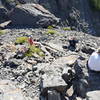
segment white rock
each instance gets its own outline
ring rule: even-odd
[[[100,90],[96,90],[98,91],[91,91],[87,93],[87,95],[89,99],[87,100],[100,100]]]
[[[93,53],[92,54],[89,59],[88,63],[88,67],[92,70],[96,71],[100,71],[100,54],[99,54],[95,52]]]
[[[72,86],[66,91],[68,92],[66,92],[69,97],[73,95],[74,91],[73,86]]]

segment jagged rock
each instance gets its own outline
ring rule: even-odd
[[[39,69],[37,67],[33,65],[32,67],[32,71],[37,71]]]
[[[74,80],[75,77],[75,72],[72,68],[71,70],[71,67],[67,67],[69,66],[65,67],[62,73],[62,77],[66,83],[70,84],[73,78]]]
[[[44,75],[43,78],[41,85],[41,88],[42,94],[46,93],[49,89],[53,89],[59,91],[60,92],[64,92],[67,87],[67,85],[63,79],[59,76],[55,76],[51,75],[51,76]]]
[[[70,4],[69,5],[68,0],[62,0],[64,1],[60,0],[49,0],[51,1],[47,0],[16,0],[20,2],[19,3],[23,4],[32,3],[41,4],[42,5],[51,12],[57,15],[61,14],[65,15],[63,14],[67,15],[67,13],[66,12]],[[56,6],[51,6],[54,5]]]
[[[15,59],[10,59],[12,60],[5,61],[4,66],[8,66],[12,68],[17,68],[21,63],[22,62]]]
[[[98,90],[94,91],[87,92],[88,100],[100,100],[100,91]]]
[[[49,90],[48,93],[48,100],[61,100],[60,93],[58,93],[55,91],[54,90],[52,91]]]
[[[20,52],[18,51],[14,57],[17,59],[23,59],[25,56],[26,55],[22,52]]]
[[[0,100],[26,100],[23,95],[21,90],[15,87],[14,83],[10,81],[6,80],[2,80],[1,82],[0,80]]]
[[[86,94],[88,86],[87,80],[83,79],[80,79],[73,82],[74,93],[78,96],[84,98],[86,97]]]
[[[82,52],[88,54],[92,54],[95,50],[95,48],[87,46],[83,46],[81,50]]]
[[[86,64],[83,64],[85,63],[80,60],[78,60],[74,67],[75,72],[77,80],[78,79],[85,78],[85,73],[84,75],[83,68],[87,67],[86,66]]]
[[[0,28],[3,29],[12,22],[10,21],[6,21],[0,24]]]
[[[55,24],[59,22],[59,19],[57,18],[47,10],[40,5],[38,4],[22,4],[24,5],[19,5],[15,8],[13,10],[10,14],[9,17],[10,15],[9,19],[11,19],[13,25],[18,26],[16,25],[25,26],[40,27],[48,27],[50,25]]]

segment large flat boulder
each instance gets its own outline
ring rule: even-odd
[[[59,22],[59,19],[57,18],[47,10],[43,7],[41,5],[32,3],[33,4],[24,4],[16,6],[11,12],[10,11],[9,17],[12,22],[13,25],[18,26],[16,25],[21,26],[25,26],[40,27],[48,27],[50,25],[55,24]]]
[[[57,76],[51,75],[49,76],[45,75],[42,77],[43,79],[41,83],[41,92],[44,93],[51,89],[56,90],[59,92],[64,92],[66,90],[67,86],[68,86],[65,82],[61,77],[62,76]]]

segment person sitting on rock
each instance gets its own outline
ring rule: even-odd
[[[68,41],[69,41],[69,47],[77,48],[76,47],[76,43],[78,43],[78,40],[74,37],[70,37]]]
[[[88,61],[88,65],[89,69],[93,71],[98,71],[96,72],[100,71],[100,48],[98,48],[97,51],[93,52]]]

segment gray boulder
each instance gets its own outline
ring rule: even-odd
[[[41,82],[41,91],[42,95],[46,94],[48,90],[53,89],[51,90],[56,90],[61,93],[65,91],[68,86],[65,82],[60,76],[55,76],[51,75],[49,76],[45,75],[42,77],[43,79]]]
[[[46,27],[50,25],[55,24],[59,22],[59,19],[57,18],[47,10],[41,6],[42,5],[31,3],[33,4],[25,4],[16,6],[10,13],[9,16],[10,20],[11,20],[13,25],[18,26],[25,26],[40,27]]]
[[[78,96],[84,98],[86,97],[86,95],[88,87],[88,83],[86,79],[81,79],[73,81],[73,83],[74,93]]]

